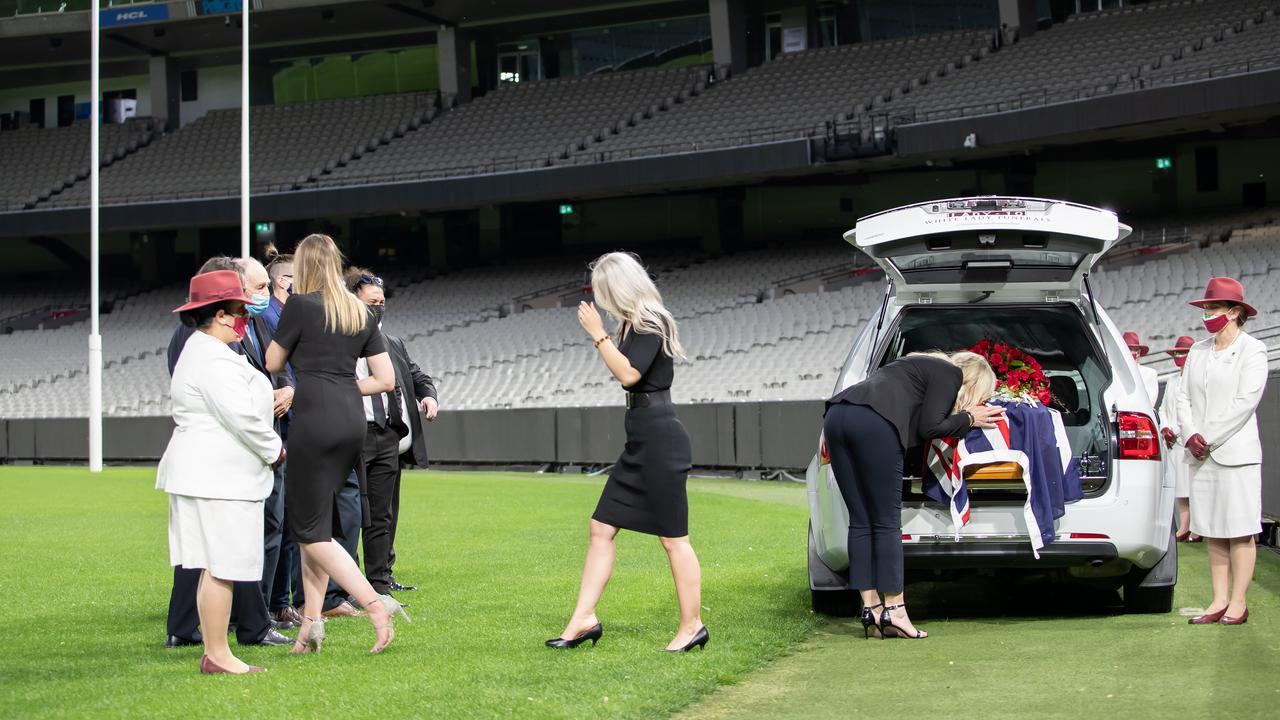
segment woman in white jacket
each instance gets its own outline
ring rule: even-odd
[[[1257,311],[1245,302],[1242,284],[1232,278],[1212,277],[1203,298],[1190,303],[1204,310],[1204,326],[1214,336],[1193,344],[1182,374],[1178,413],[1180,435],[1189,454],[1191,531],[1208,539],[1213,601],[1205,613],[1189,620],[1190,624],[1242,625],[1248,618],[1246,595],[1256,560],[1255,536],[1261,531],[1261,448],[1256,415],[1267,381],[1267,354],[1265,344],[1244,332],[1242,327]]]
[[[1162,437],[1168,450],[1172,451],[1179,445],[1178,398],[1181,391],[1181,376],[1189,350],[1195,341],[1192,337],[1184,335],[1177,338],[1174,347],[1164,352],[1172,357],[1180,373],[1166,381],[1164,391],[1159,410]],[[1167,457],[1167,471],[1174,476],[1175,506],[1177,517],[1176,538],[1178,542],[1197,542],[1201,539],[1190,532],[1189,469],[1185,452],[1175,451]]]
[[[176,426],[158,468],[156,487],[169,494],[169,540],[171,564],[203,570],[196,599],[205,651],[200,664],[200,672],[241,674],[263,670],[246,664],[233,656],[227,641],[233,581],[258,581],[262,577],[264,502],[272,490],[272,468],[284,461],[282,441],[273,428],[273,390],[268,380],[227,345],[243,338],[247,321],[246,298],[236,272],[214,271],[191,278],[188,303],[176,309],[183,323],[196,329],[184,346],[171,380],[172,415]]]

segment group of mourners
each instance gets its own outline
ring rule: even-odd
[[[293,644],[293,653],[320,652],[328,616],[367,614],[377,635],[371,652],[382,652],[394,639],[393,616],[409,617],[391,591],[404,589],[391,576],[402,464],[426,464],[421,421],[434,419],[438,408],[434,383],[409,358],[403,342],[380,331],[385,299],[381,280],[362,268],[343,268],[343,257],[330,237],[311,234],[267,270],[253,260],[214,259],[191,279],[188,302],[175,310],[183,321],[171,348],[174,433],[158,469],[157,486],[170,494],[169,555],[175,570],[168,644],[203,644],[202,673],[260,672],[232,655],[226,636],[234,607],[240,643]],[[597,607],[615,566],[615,537],[622,528],[659,537],[669,559],[679,608],[679,624],[665,650],[677,653],[707,646],[709,634],[701,619],[701,566],[689,540],[686,480],[692,464],[689,437],[676,415],[670,394],[676,359],[684,357],[676,322],[637,256],[614,251],[591,263],[592,302],[580,303],[577,319],[603,363],[624,390],[626,445],[610,473],[589,524],[588,546],[576,605],[560,635],[545,642],[550,649],[571,649],[604,637]],[[1159,419],[1178,493],[1178,540],[1208,540],[1213,603],[1190,623],[1244,624],[1261,514],[1261,449],[1255,415],[1267,378],[1266,346],[1242,330],[1255,311],[1237,280],[1214,277],[1197,305],[1210,336],[1197,342],[1184,335],[1169,351],[1182,372],[1165,386]],[[985,357],[971,352],[911,354],[880,367],[827,401],[823,432],[832,470],[849,513],[849,587],[861,595],[866,636],[923,639],[929,634],[913,626],[905,608],[901,516],[904,451],[931,440],[996,426],[1005,411],[990,404],[997,380]],[[273,619],[256,620],[276,594],[276,582],[302,591],[301,613],[278,609]],[[283,539],[297,545],[299,581],[281,575]],[[1154,371],[1139,367],[1154,407],[1160,394]],[[363,526],[366,571],[361,572],[352,548]],[[1149,351],[1132,332],[1124,337],[1136,360]],[[360,518],[342,510],[353,491]],[[300,629],[293,641],[277,632],[288,623]],[[616,321],[616,331],[607,331],[600,309]]]

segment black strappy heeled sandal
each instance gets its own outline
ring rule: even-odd
[[[880,616],[879,629],[883,638],[923,639],[929,636],[926,633],[917,629],[914,634],[909,633],[905,630],[893,623],[890,613],[891,610],[904,607],[902,603],[895,605],[885,605]]]
[[[875,605],[862,607],[861,621],[864,629],[864,640],[870,637],[869,632],[872,627],[876,628],[879,635],[880,631],[877,616],[874,611],[875,608],[882,607],[884,603],[878,603]]]

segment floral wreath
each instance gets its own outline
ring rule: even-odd
[[[1008,401],[1047,404],[1053,399],[1047,378],[1039,362],[1029,354],[1010,344],[989,339],[983,339],[971,347],[970,351],[983,356],[991,366],[997,381],[993,398]]]

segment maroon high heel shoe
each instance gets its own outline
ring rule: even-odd
[[[1242,625],[1246,623],[1249,615],[1248,608],[1246,608],[1242,615],[1236,618],[1227,617],[1224,613],[1220,620],[1220,624],[1225,625]]]
[[[203,674],[240,674],[234,673],[219,666],[215,663],[206,655],[202,655],[200,663],[200,672]],[[254,673],[265,672],[266,668],[254,666],[249,666],[248,673]]]
[[[1212,613],[1206,613],[1188,619],[1188,624],[1195,625],[1217,624],[1225,615],[1226,610],[1225,606],[1222,610]]]
[[[1176,534],[1175,537],[1176,542],[1188,542],[1190,535],[1190,530],[1183,530],[1185,531]]]

